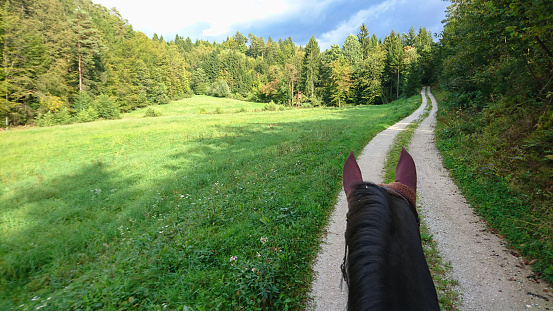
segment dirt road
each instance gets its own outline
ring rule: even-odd
[[[418,182],[418,201],[422,208],[422,214],[430,230],[438,244],[438,248],[444,259],[451,262],[453,269],[453,277],[459,281],[459,289],[463,296],[462,310],[527,310],[534,309],[553,310],[553,296],[547,285],[535,277],[531,270],[520,257],[515,257],[505,246],[505,242],[497,236],[488,231],[481,219],[475,215],[458,188],[452,181],[447,170],[443,168],[442,160],[436,148],[433,132],[436,121],[437,104],[429,91],[433,107],[429,117],[424,120],[416,131],[409,150],[417,164]]]
[[[435,146],[433,131],[437,106],[429,88],[427,92],[432,100],[432,109],[429,116],[421,124],[414,134],[410,148],[410,152],[416,162],[418,175],[418,199],[422,215],[435,239],[438,243],[438,247],[445,261],[450,261],[453,269],[453,277],[459,281],[459,290],[463,296],[463,304],[460,310],[528,310],[532,309],[553,310],[553,295],[546,284],[535,278],[529,266],[525,265],[522,258],[513,256],[501,239],[487,230],[484,223],[473,212],[443,166],[441,158]],[[308,310],[346,310],[347,288],[340,289],[341,272],[339,268],[343,258],[344,246],[345,217],[347,206],[344,193],[341,192],[326,232],[326,236],[314,268],[317,274],[311,294],[314,299]],[[358,160],[365,181],[382,182],[382,171],[387,151],[395,135],[422,113],[426,104],[425,88],[420,92],[423,99],[422,106],[410,116],[377,135],[364,149]]]
[[[314,310],[327,311],[342,310],[346,310],[347,290],[344,283],[343,290],[340,289],[341,274],[340,267],[343,259],[345,244],[344,235],[346,224],[347,201],[344,193],[342,190],[339,195],[338,200],[326,231],[326,237],[322,244],[314,269],[317,275],[313,286],[311,295],[314,297],[314,303],[307,309]],[[402,130],[410,123],[416,119],[423,112],[426,105],[426,97],[423,95],[423,101],[420,107],[412,114],[374,137],[364,149],[360,155],[356,157],[365,180],[377,183],[381,183],[383,179],[382,173],[387,152],[396,134]],[[344,154],[344,160],[348,156]]]

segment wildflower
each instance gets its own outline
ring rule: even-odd
[[[258,251],[257,253],[257,257],[261,257],[261,255]]]
[[[261,237],[260,240],[262,244],[265,244],[268,240],[268,238],[266,237]]]
[[[233,263],[237,260],[237,256],[231,256],[229,262],[232,263],[230,264],[234,266],[235,263]]]

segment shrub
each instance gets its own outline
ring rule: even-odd
[[[215,113],[218,114],[222,114],[223,112],[221,107],[218,107],[215,109]]]
[[[60,125],[64,125],[73,123],[73,119],[69,111],[66,107],[63,107],[59,112],[55,113],[54,112],[55,120],[55,124]]]
[[[73,107],[76,111],[80,111],[87,110],[93,104],[94,100],[88,93],[84,92],[80,92],[76,98]]]
[[[247,101],[254,102],[258,102],[259,100],[257,96],[251,92],[248,92],[245,97],[246,102]]]
[[[277,105],[272,101],[268,103],[264,106],[263,110],[268,111],[276,111],[277,109]]]
[[[204,109],[203,107],[199,109],[199,113],[202,114],[206,114],[207,113],[205,107]]]
[[[156,107],[154,107],[150,106],[146,108],[145,111],[144,117],[157,117],[162,115],[162,112]]]
[[[89,122],[94,121],[98,119],[98,114],[94,108],[92,107],[87,108],[89,109],[79,111],[75,117],[75,121],[78,122]]]
[[[42,127],[55,125],[55,118],[54,113],[51,112],[53,111],[48,111],[45,113],[39,113],[37,117],[36,118],[36,125]]]
[[[321,99],[318,98],[314,96],[315,97],[310,98],[310,102],[313,108],[314,107],[318,107],[322,105],[322,103]],[[307,104],[308,105],[308,103],[304,103],[303,105],[305,108]],[[306,107],[308,108],[310,107]]]
[[[224,79],[219,79],[211,85],[210,91],[209,95],[217,97],[229,97],[230,95],[230,90],[227,83]]]
[[[97,97],[93,104],[95,109],[98,113],[99,117],[107,119],[116,119],[120,118],[119,111],[118,107],[112,99],[107,95],[102,94]]]

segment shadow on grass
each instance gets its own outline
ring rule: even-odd
[[[110,169],[100,161],[84,165],[69,175],[56,176],[50,179],[44,179],[37,183],[0,200],[0,210],[2,211],[6,230],[4,231],[1,246],[1,255],[0,276],[7,281],[15,281],[26,278],[56,260],[66,257],[73,257],[80,254],[90,256],[89,250],[94,249],[93,245],[116,235],[113,216],[125,209],[128,204],[127,199],[132,188],[133,182]]]

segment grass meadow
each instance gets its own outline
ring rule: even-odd
[[[42,128],[18,129],[0,133],[0,178],[0,308],[22,310],[134,310],[138,309],[167,310],[260,310],[265,309],[296,310],[305,308],[313,275],[311,268],[319,247],[319,241],[340,189],[342,164],[350,149],[358,153],[374,135],[414,111],[420,104],[420,95],[386,105],[339,108],[288,109],[281,111],[263,111],[263,104],[199,96],[157,107],[163,115],[145,119],[143,109],[124,115],[123,119]]]

